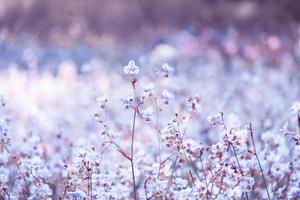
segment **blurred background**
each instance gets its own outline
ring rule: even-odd
[[[266,54],[264,44],[271,50],[270,56],[277,57],[273,50],[289,49],[294,57],[294,48],[298,48],[300,9],[300,0],[250,0],[187,0],[183,1],[171,0],[131,0],[112,0],[108,1],[100,0],[53,0],[49,1],[33,0],[0,0],[0,68],[6,68],[12,63],[16,64],[21,68],[27,68],[37,64],[39,69],[49,69],[54,72],[62,61],[70,58],[79,69],[87,62],[96,56],[109,61],[112,55],[123,63],[130,58],[140,57],[142,53],[149,53],[159,44],[167,44],[177,48],[183,45],[187,47],[184,51],[196,52],[194,48],[204,48],[203,41],[217,49],[221,56],[227,59],[231,51],[254,57],[257,52],[252,44],[260,44],[259,49]]]
[[[197,31],[205,26],[222,27],[230,25],[238,25],[242,30],[247,31],[255,30],[259,29],[273,31],[285,31],[287,26],[297,23],[300,19],[300,2],[297,0],[230,0],[187,0],[183,1],[173,0],[164,0],[166,1],[154,0],[150,1],[144,0],[113,0],[109,1],[101,0],[53,0],[49,1],[31,0],[0,0],[0,23],[2,31],[6,31],[15,36],[25,32],[43,41],[48,40],[52,40],[63,43],[70,42],[69,40],[86,40],[92,42],[90,36],[97,37],[102,37],[106,35],[112,35],[122,39],[134,38],[138,36],[142,37],[157,31],[194,27]]]

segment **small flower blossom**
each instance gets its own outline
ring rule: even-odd
[[[154,112],[153,113],[153,108],[152,107],[148,107],[147,109],[141,111],[141,114],[142,118],[146,120],[146,121],[150,121],[150,119]]]
[[[0,96],[0,105],[1,107],[5,107],[5,99],[1,94]]]
[[[138,74],[139,72],[139,68],[140,67],[136,66],[135,62],[136,61],[130,60],[128,64],[129,65],[124,66],[124,67],[123,69],[125,74],[129,74],[131,75]]]
[[[176,188],[178,189],[182,189],[187,187],[188,183],[188,181],[184,179],[180,178],[176,178],[174,182]]]
[[[144,93],[149,96],[155,95],[154,94],[154,85],[155,84],[151,83],[146,87],[145,86]]]
[[[173,94],[172,94],[167,90],[163,90],[162,95],[161,93],[161,97],[164,103],[167,104],[168,104],[170,100],[174,98]]]
[[[293,114],[300,115],[300,102],[299,101],[295,102],[291,107],[291,110]]]
[[[222,125],[223,123],[223,115],[221,113],[217,113],[215,112],[213,113],[207,117],[207,121],[212,125]]]
[[[128,109],[132,107],[133,106],[133,102],[134,98],[132,97],[128,97],[124,98],[121,98],[121,101],[125,109]]]
[[[194,97],[189,97],[186,101],[186,105],[188,106],[189,110],[195,111],[199,109],[199,105],[200,99],[198,95],[197,95],[193,98]]]
[[[174,71],[175,70],[166,63],[164,63],[160,69],[161,72],[164,77],[169,77],[170,75],[170,73],[171,75]]]

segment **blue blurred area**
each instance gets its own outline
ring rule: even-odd
[[[71,47],[61,47],[53,44],[41,45],[26,39],[26,37],[20,37],[13,43],[6,40],[0,40],[0,69],[7,68],[11,63],[17,64],[20,68],[25,70],[29,68],[30,62],[35,62],[34,64],[40,67],[47,66],[49,71],[55,70],[60,63],[65,60],[71,60],[78,66],[80,66],[95,56],[95,52],[91,48],[86,45],[76,44]],[[49,69],[50,65],[53,69]]]

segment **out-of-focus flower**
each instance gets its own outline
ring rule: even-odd
[[[170,64],[164,63],[160,69],[160,71],[164,77],[169,77],[174,71],[174,69],[170,66],[168,65]]]
[[[295,101],[291,107],[291,110],[293,114],[300,115],[300,103],[298,100],[296,103]]]
[[[146,95],[152,96],[154,93],[154,85],[155,84],[151,83],[146,87],[145,87],[144,91]]]
[[[207,117],[207,121],[212,125],[222,125],[223,123],[223,118],[222,113],[213,112],[212,114]]]
[[[147,109],[141,111],[141,114],[142,118],[146,120],[146,121],[150,121],[150,119],[154,112],[153,113],[153,108],[152,107],[148,107]]]
[[[108,101],[109,100],[105,97],[99,97],[95,99],[97,100],[96,101],[99,105],[101,109],[104,109],[106,104]]]
[[[174,182],[175,184],[176,189],[182,189],[187,187],[188,183],[189,182],[185,179],[180,178],[176,178]]]
[[[288,195],[288,199],[298,199],[300,196],[300,187],[299,186],[295,187],[295,186],[291,188]]]
[[[121,98],[121,102],[122,102],[124,107],[126,108],[124,109],[129,109],[131,106],[132,108],[133,100],[135,98],[131,97],[127,97],[125,98]]]
[[[5,106],[5,100],[3,96],[1,94],[0,97],[0,106],[3,107]]]
[[[125,66],[124,67],[123,69],[125,74],[129,74],[131,75],[138,74],[139,72],[139,68],[140,67],[136,66],[135,61],[131,60],[127,63],[129,64]]]
[[[160,44],[156,46],[150,54],[149,58],[150,58],[151,63],[156,63],[156,64],[168,61],[171,61],[177,59],[179,54],[178,49],[177,50],[174,46],[167,44]]]
[[[172,94],[167,90],[163,90],[162,95],[161,93],[161,97],[165,104],[168,104],[170,100],[174,98],[173,94]]]
[[[197,95],[193,98],[194,97],[190,97],[186,100],[186,104],[190,110],[194,111],[199,109],[199,105],[200,99],[198,95]]]

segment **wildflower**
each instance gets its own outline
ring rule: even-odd
[[[1,107],[5,107],[5,100],[3,96],[1,94],[0,97],[0,105]]]
[[[194,97],[190,97],[186,100],[186,104],[189,108],[190,109],[193,111],[194,111],[199,109],[199,105],[200,99],[198,95],[197,95],[193,98]]]
[[[174,96],[168,91],[167,90],[163,90],[161,97],[165,104],[168,104],[170,100],[174,98]]]
[[[86,199],[87,197],[85,193],[81,190],[77,190],[73,192],[68,192],[66,196],[66,199],[70,200],[73,199]]]
[[[171,67],[166,63],[164,63],[162,67],[160,69],[161,72],[164,77],[169,77],[170,74],[174,72],[174,69]]]
[[[154,169],[150,167],[146,167],[144,171],[144,172],[145,177],[155,177],[157,174],[158,173],[157,168],[154,168]]]
[[[300,115],[300,102],[298,101],[294,103],[291,107],[292,113],[298,115]]]
[[[132,107],[133,101],[134,98],[132,97],[129,97],[125,98],[121,98],[121,102],[122,102],[124,107],[126,108],[124,109],[128,109]]]
[[[298,186],[295,187],[294,185],[290,190],[288,194],[288,199],[296,199],[300,197],[300,187]]]
[[[141,110],[141,114],[142,118],[146,120],[146,121],[150,121],[150,117],[152,116],[154,112],[153,113],[153,108],[152,107],[148,107],[148,108],[142,111]]]
[[[182,189],[187,187],[188,183],[188,181],[184,179],[180,178],[176,178],[175,180],[175,184],[177,189]]]
[[[149,96],[155,95],[154,94],[154,85],[155,84],[151,83],[144,89],[144,93]]]
[[[243,177],[243,179],[240,183],[240,188],[244,191],[248,191],[248,192],[252,190],[253,185],[255,184],[255,179],[252,177]]]
[[[214,112],[212,114],[207,117],[207,121],[212,125],[222,125],[223,123],[223,117],[222,113],[218,113]]]
[[[139,72],[139,67],[135,65],[135,61],[131,60],[127,63],[129,64],[125,66],[124,67],[123,69],[125,74],[129,74],[131,75],[138,74]]]

